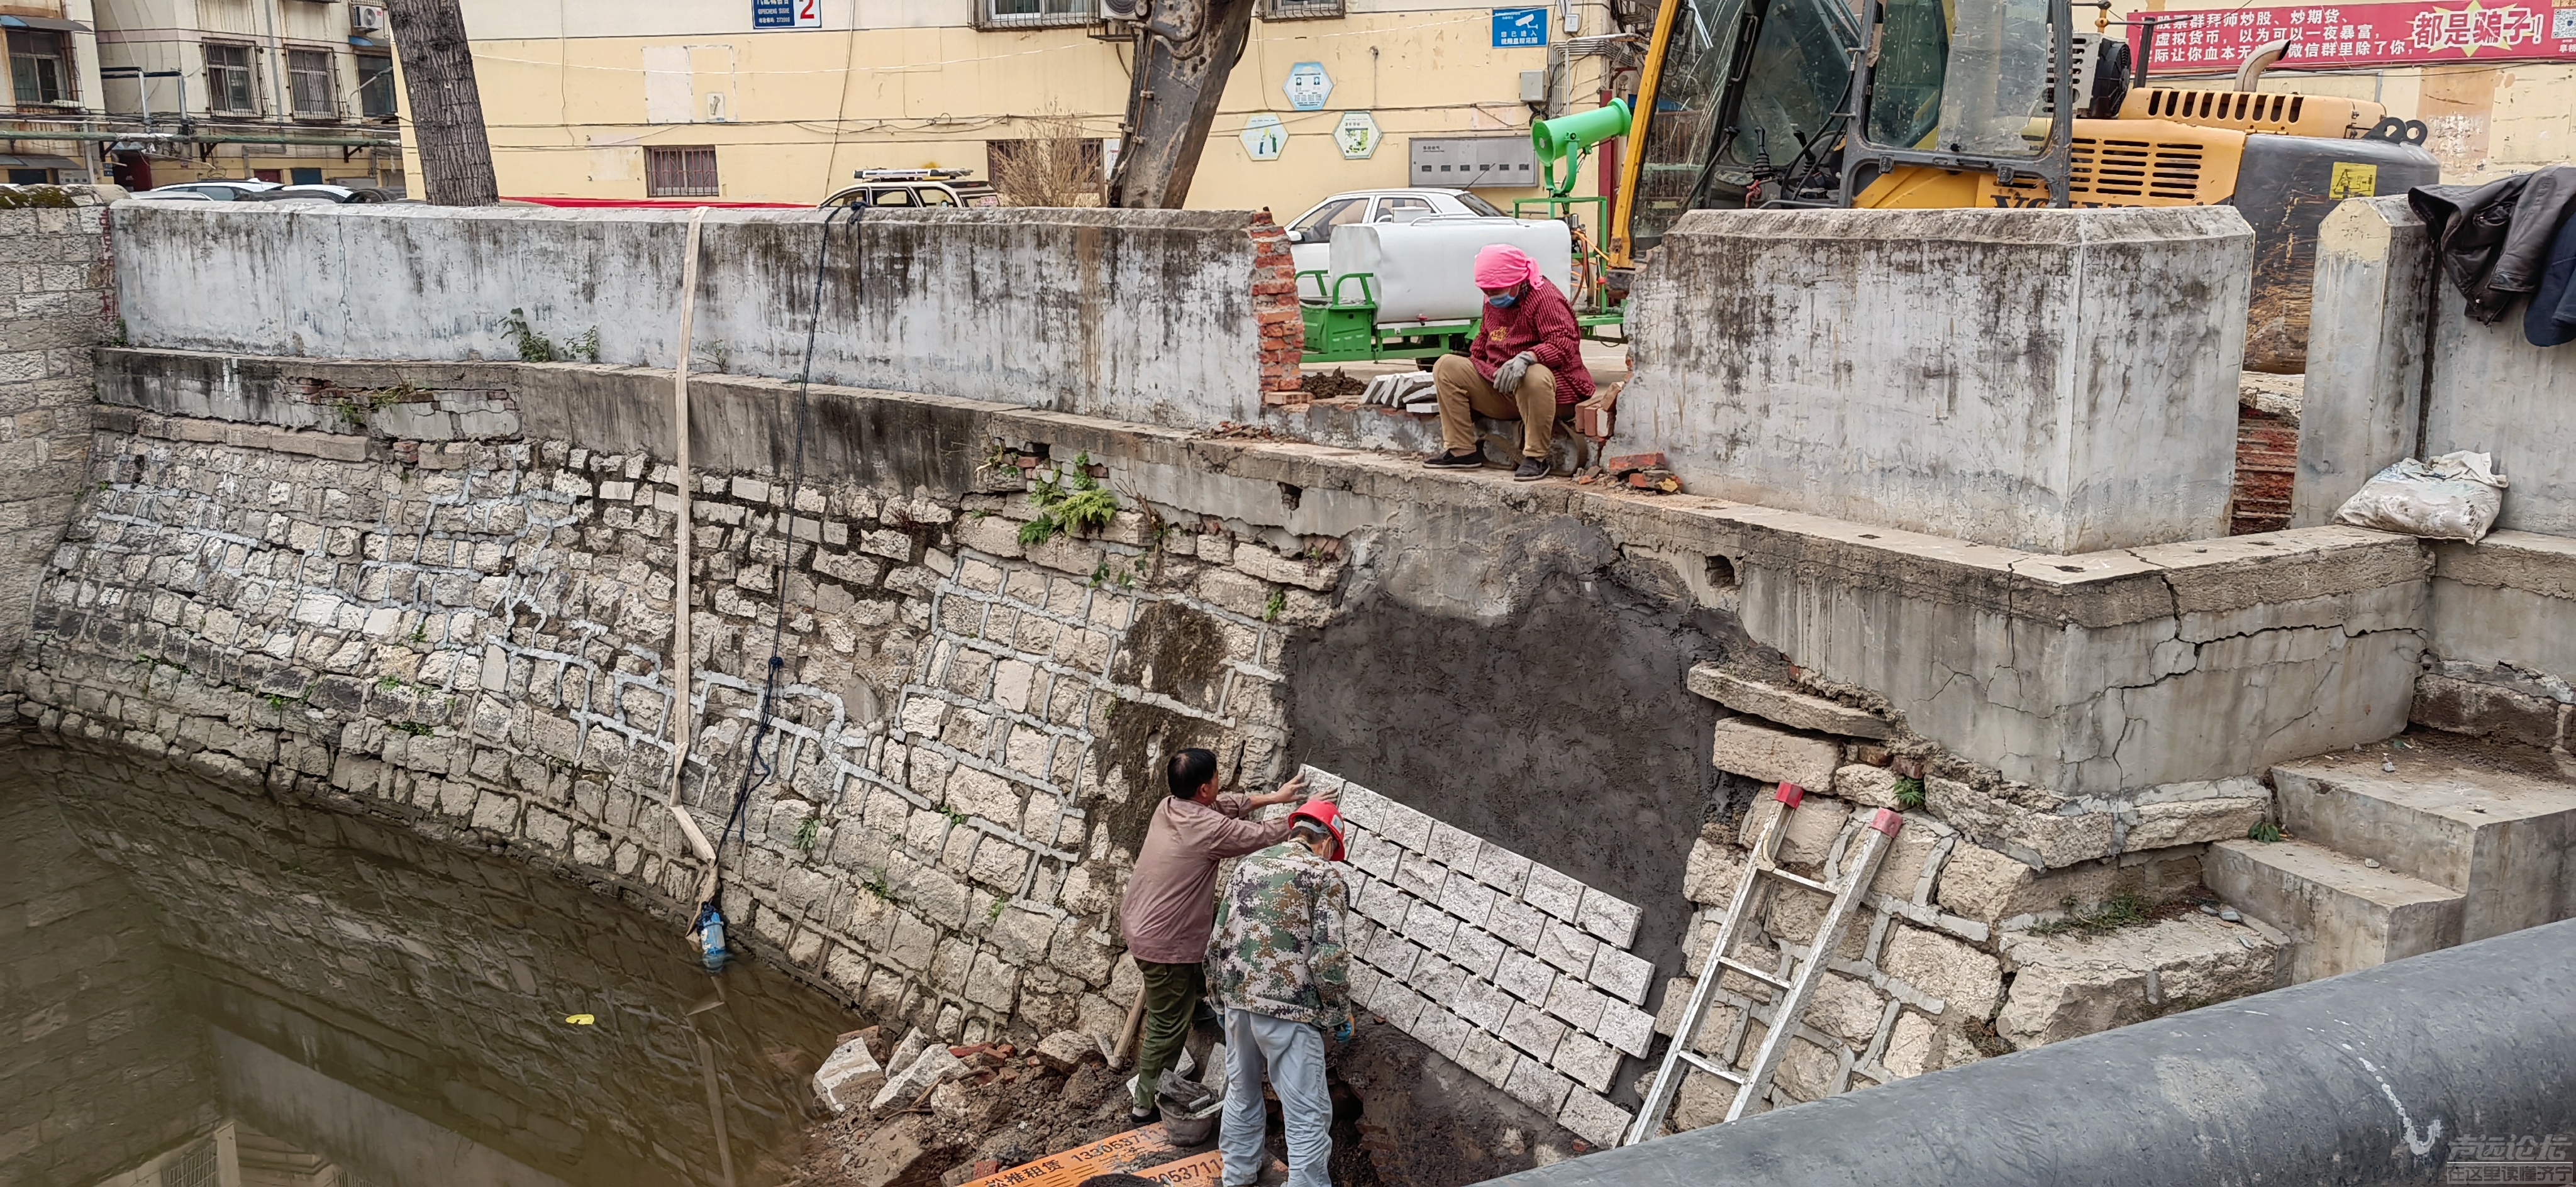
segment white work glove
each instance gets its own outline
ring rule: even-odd
[[[1529,369],[1536,361],[1532,352],[1524,351],[1514,356],[1498,366],[1491,382],[1497,392],[1507,395],[1514,393]]]

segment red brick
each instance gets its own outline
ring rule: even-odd
[[[1666,457],[1661,451],[1608,457],[1602,462],[1603,468],[1616,472],[1662,467],[1667,464]]]

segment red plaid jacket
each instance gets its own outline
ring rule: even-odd
[[[1596,384],[1581,360],[1579,325],[1568,300],[1548,279],[1534,279],[1530,292],[1511,308],[1483,307],[1483,324],[1468,353],[1479,374],[1490,381],[1499,365],[1525,350],[1553,373],[1559,409],[1575,404],[1593,395]]]

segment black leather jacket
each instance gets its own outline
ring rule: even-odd
[[[2410,206],[2425,223],[2438,263],[2467,297],[2466,313],[2484,324],[2500,321],[2516,301],[2538,288],[2551,242],[2561,221],[2576,204],[2576,165],[2558,165],[2476,186],[2444,185],[2418,187],[2409,192]]]

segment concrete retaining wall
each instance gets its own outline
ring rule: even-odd
[[[1265,326],[1295,323],[1293,297],[1255,288],[1287,282],[1285,248],[1265,216],[1241,212],[873,211],[834,223],[812,374],[818,382],[905,390],[1191,427],[1257,419],[1265,386],[1294,388],[1294,355],[1272,345],[1265,379]],[[122,261],[116,279],[132,342],[151,346],[313,357],[459,360],[521,358],[503,323],[515,310],[567,360],[581,360],[594,333],[596,360],[666,368],[675,360],[687,211],[420,208],[210,209],[136,202],[114,208]],[[792,378],[802,373],[826,214],[716,210],[705,214],[693,353],[701,370]]]
[[[1620,405],[1621,445],[1660,450],[1694,492],[2047,553],[2075,553],[2224,535],[2233,461],[2237,377],[2249,280],[2251,232],[2232,208],[2107,211],[1812,211],[1694,212],[1684,217],[1639,276],[1629,315],[1637,369]]]

